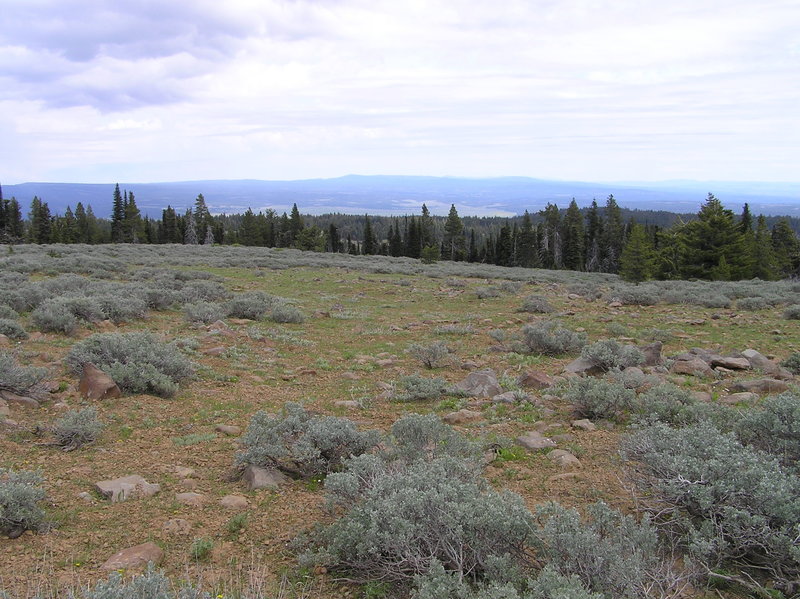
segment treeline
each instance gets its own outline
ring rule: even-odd
[[[295,203],[289,214],[267,211],[212,215],[201,193],[191,209],[181,213],[168,205],[159,220],[140,215],[133,192],[121,191],[117,184],[113,197],[111,218],[97,218],[90,207],[77,203],[74,213],[69,206],[63,215],[51,215],[47,203],[34,196],[26,221],[15,198],[3,200],[0,188],[0,241],[39,243],[138,243],[227,244],[294,248],[311,251],[410,257],[430,262],[442,259],[524,267],[617,273],[629,280],[697,278],[727,280],[754,278],[773,279],[797,275],[800,268],[800,245],[792,219],[751,215],[747,203],[738,218],[711,194],[697,215],[681,215],[660,211],[633,211],[620,208],[612,194],[601,207],[595,200],[589,208],[579,209],[574,198],[565,210],[552,203],[539,212],[511,218],[489,217],[460,217],[453,204],[447,217],[434,217],[423,203],[421,214],[398,217],[339,215],[303,216]]]

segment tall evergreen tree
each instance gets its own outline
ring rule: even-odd
[[[198,239],[206,240],[207,236],[207,233],[211,226],[211,216],[202,193],[199,193],[195,201],[194,210],[194,218]]]
[[[528,268],[534,268],[539,266],[538,244],[534,227],[529,212],[525,210],[519,232],[518,246],[517,250],[520,266]]]
[[[123,203],[123,197],[118,183],[116,183],[113,195],[111,222],[111,239],[113,243],[120,243],[124,241],[124,233],[125,207]]]
[[[473,263],[478,262],[479,258],[479,254],[476,237],[475,229],[471,227],[470,232],[470,238],[469,245],[468,254],[467,258],[468,262]]]
[[[368,215],[365,215],[363,234],[363,239],[362,254],[367,255],[374,255],[378,253],[380,249],[376,238]]]
[[[248,207],[243,216],[239,230],[239,242],[246,246],[255,246],[260,245],[261,238],[256,217],[251,208]]]
[[[546,269],[560,269],[562,266],[562,249],[561,228],[560,223],[561,219],[559,210],[557,205],[548,203],[545,208],[540,213],[544,220],[540,236],[542,265]]]
[[[408,229],[406,237],[406,251],[405,256],[413,258],[419,258],[421,253],[422,245],[422,241],[420,235],[420,231],[416,217],[412,215],[408,222]]]
[[[600,245],[601,259],[601,270],[605,272],[617,273],[619,266],[619,258],[626,241],[624,233],[625,229],[622,217],[621,211],[612,193],[607,199],[604,214],[604,221],[602,225],[602,237]]]
[[[771,233],[771,243],[776,262],[779,277],[786,277],[797,274],[800,267],[800,243],[791,228],[789,221],[785,218],[780,218],[773,226]]]
[[[187,210],[184,218],[185,222],[184,244],[189,245],[198,245],[198,240],[194,216],[191,210]]]
[[[770,232],[767,226],[764,215],[758,216],[753,246],[753,276],[763,280],[774,280],[777,276],[777,266],[771,240]]]
[[[743,207],[742,213],[739,220],[739,228],[742,233],[747,233],[753,231],[753,221],[751,213],[749,208],[749,204],[745,203]]]
[[[423,203],[421,211],[422,213],[418,223],[420,248],[434,245],[436,242],[435,238],[434,223],[427,206]]]
[[[289,229],[290,235],[290,240],[289,244],[292,245],[296,239],[297,239],[304,227],[304,223],[297,206],[295,202],[293,205],[289,219],[290,223]]]
[[[494,258],[494,264],[501,266],[510,266],[512,263],[513,254],[512,229],[507,220],[500,229],[495,245]]]
[[[572,270],[582,270],[584,263],[584,234],[583,217],[574,198],[573,198],[566,212],[562,225],[562,231],[563,247],[562,256],[564,268]]]
[[[681,273],[683,277],[722,280],[732,279],[736,280],[750,275],[749,257],[744,244],[744,237],[736,223],[732,211],[724,208],[721,202],[710,192],[706,201],[699,211],[696,219],[686,224],[682,229],[680,239],[682,253],[681,264]]]
[[[464,227],[463,223],[457,212],[455,205],[451,203],[451,207],[444,228],[443,248],[441,255],[444,260],[462,261],[465,257],[465,250]]]
[[[585,264],[585,270],[588,272],[595,272],[600,270],[601,266],[601,254],[600,245],[603,234],[602,227],[602,221],[599,214],[598,203],[594,199],[586,215],[586,222],[585,251],[586,255]]]
[[[211,246],[215,243],[213,227],[207,225],[206,230],[206,235],[205,233],[203,244]]]
[[[182,242],[178,228],[178,224],[176,211],[169,205],[162,212],[162,242],[169,244],[181,243]]]
[[[328,250],[333,253],[341,253],[341,241],[338,229],[332,221],[329,225],[327,238],[328,244]]]
[[[136,204],[133,192],[126,192],[127,201],[124,201],[124,211],[123,240],[127,243],[139,243],[143,231],[142,226],[141,214]]]
[[[632,226],[628,241],[621,254],[619,274],[621,279],[638,284],[652,277],[654,257],[653,248],[642,225],[636,224]]]
[[[401,235],[399,222],[395,218],[393,228],[390,228],[389,249],[389,255],[396,257],[402,256],[404,252],[404,243]]]

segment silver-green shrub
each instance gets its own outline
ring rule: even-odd
[[[636,366],[644,362],[644,354],[637,348],[633,346],[621,344],[616,339],[608,339],[598,341],[582,348],[581,353],[582,357],[590,362],[595,366],[605,371],[615,368],[623,369],[632,366]]]
[[[85,363],[90,362],[108,374],[122,390],[132,393],[149,393],[169,398],[177,392],[179,384],[193,376],[194,370],[192,363],[174,345],[163,342],[154,335],[144,332],[131,333],[117,333],[95,334],[75,344],[65,359],[67,366],[76,374],[80,373]]]
[[[793,304],[784,309],[783,316],[785,319],[794,320],[800,320],[800,304]]]
[[[315,538],[316,551],[312,559],[346,572],[351,579],[362,581],[378,580],[409,584],[417,577],[428,573],[437,562],[446,566],[447,570],[471,579],[481,578],[488,570],[509,570],[518,568],[527,561],[526,549],[532,530],[532,517],[521,498],[509,492],[499,493],[466,471],[458,475],[460,461],[447,457],[407,464],[374,462],[376,468],[383,463],[383,471],[366,478],[358,478],[347,472],[328,476],[326,487],[360,488],[359,498],[340,519],[321,531]]]
[[[19,317],[19,313],[9,306],[5,304],[0,303],[0,318],[8,320],[17,320]]]
[[[504,281],[501,281],[498,286],[501,292],[513,295],[519,292],[523,287],[524,283],[520,281],[515,281],[508,280]]]
[[[43,394],[45,390],[43,383],[47,375],[47,370],[44,368],[23,366],[18,363],[14,355],[4,351],[0,351],[0,391],[7,391],[19,395],[36,397]]]
[[[199,301],[219,301],[229,298],[231,294],[221,283],[207,280],[191,280],[180,289],[180,293],[182,301],[187,303],[191,303]],[[175,273],[177,278],[180,273]]]
[[[652,510],[671,524],[666,530],[672,531],[695,556],[712,568],[723,566],[757,572],[768,573],[777,588],[790,591],[800,576],[800,477],[786,471],[774,457],[741,443],[734,434],[721,432],[709,421],[679,428],[657,423],[637,429],[622,442],[622,456],[631,461],[637,484],[651,501]]]
[[[485,299],[499,297],[502,295],[501,291],[497,287],[491,286],[483,286],[475,289],[475,294],[478,299]]]
[[[800,352],[794,352],[781,362],[781,366],[789,370],[792,374],[796,375],[800,374]]]
[[[533,294],[526,297],[523,302],[520,311],[532,313],[540,313],[544,314],[553,312],[554,308],[544,296]]]
[[[278,469],[293,476],[303,478],[330,473],[341,468],[343,460],[364,453],[372,448],[379,442],[380,436],[376,431],[359,431],[354,422],[346,418],[312,415],[301,404],[289,402],[284,405],[281,413],[275,417],[261,410],[253,415],[246,431],[242,437],[242,451],[236,455],[236,463],[243,467],[250,464],[260,467]]]
[[[444,341],[436,341],[426,345],[414,343],[410,345],[407,350],[409,354],[422,363],[426,368],[431,369],[442,367],[450,363],[452,356],[449,348]]]
[[[183,586],[176,589],[170,580],[150,563],[144,573],[125,580],[120,572],[113,572],[108,579],[99,581],[92,587],[84,591],[81,595],[82,599],[212,599],[213,595],[207,592],[200,591],[190,586]]]
[[[281,302],[279,302],[272,307],[270,317],[272,321],[279,323],[289,323],[300,324],[305,322],[305,316],[300,309],[293,305]]]
[[[147,303],[143,298],[136,295],[128,295],[117,294],[113,295],[102,295],[97,298],[107,318],[116,323],[128,322],[132,320],[142,319],[146,316],[148,307]]]
[[[80,410],[72,410],[68,412],[61,418],[55,421],[53,428],[53,433],[56,443],[66,451],[70,451],[95,442],[99,437],[104,427],[103,423],[98,419],[97,410],[93,407],[88,407]]]
[[[79,322],[67,305],[57,299],[49,300],[38,307],[31,313],[31,320],[34,325],[42,331],[47,332],[57,332],[67,334],[72,334],[78,327]]]
[[[411,414],[398,419],[391,428],[391,439],[386,451],[390,460],[400,460],[407,463],[420,460],[430,460],[446,457],[454,458],[470,464],[478,464],[482,457],[481,447],[478,443],[471,441],[450,426],[441,421],[435,414]]]
[[[398,401],[421,401],[439,398],[448,393],[449,385],[446,380],[438,377],[430,378],[425,377],[415,374],[400,377],[395,386],[395,390],[391,398]]]
[[[764,309],[772,305],[765,298],[759,297],[747,297],[736,300],[736,307],[738,310],[755,311]]]
[[[0,334],[4,335],[9,338],[20,340],[28,338],[28,334],[20,324],[15,320],[0,318]]]
[[[620,419],[626,411],[633,407],[636,397],[635,392],[621,384],[601,379],[586,377],[586,378],[571,379],[563,394],[564,399],[571,404],[576,415],[585,418],[594,419]]]
[[[524,326],[522,330],[522,342],[524,351],[537,354],[552,355],[573,354],[578,352],[588,342],[585,333],[577,333],[565,328],[557,321],[547,321]]]
[[[254,320],[260,320],[275,306],[279,303],[279,299],[262,291],[252,291],[238,294],[225,303],[225,309],[229,316]]]
[[[0,534],[16,538],[27,530],[41,531],[46,525],[46,516],[39,504],[45,499],[45,492],[41,487],[42,477],[36,473],[28,471],[17,471],[0,467]]]
[[[800,397],[790,392],[766,398],[755,408],[743,411],[739,420],[735,425],[735,431],[738,438],[742,443],[773,455],[786,467],[800,470]]]
[[[226,311],[220,304],[209,302],[202,301],[184,305],[184,314],[185,318],[188,322],[197,323],[209,324],[220,320],[226,316]]]

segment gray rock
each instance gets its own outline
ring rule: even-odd
[[[145,567],[149,562],[158,565],[162,560],[164,555],[163,551],[159,546],[152,542],[149,542],[125,549],[111,556],[100,568],[107,571]]]
[[[513,404],[517,403],[517,396],[514,391],[511,391],[496,395],[492,398],[492,402],[497,403]]]
[[[358,401],[354,400],[339,400],[333,403],[339,407],[343,407],[349,409],[359,409],[360,405]]]
[[[549,459],[561,467],[580,467],[581,463],[578,458],[568,451],[560,449],[555,449],[547,455]]]
[[[516,443],[527,449],[534,450],[538,450],[555,447],[556,443],[552,439],[545,437],[538,431],[531,431],[517,438]]]
[[[95,484],[96,488],[100,494],[109,499],[114,503],[138,497],[149,497],[156,494],[160,491],[160,485],[148,483],[144,478],[138,475],[131,475],[116,479],[99,481]]]
[[[162,530],[169,535],[188,535],[191,531],[191,524],[185,519],[176,518],[166,521],[162,526]]]
[[[709,377],[714,377],[714,372],[708,363],[698,357],[688,360],[678,360],[674,362],[670,370],[670,373],[694,376]]]
[[[661,341],[655,341],[655,342],[639,347],[640,350],[643,354],[645,359],[644,364],[646,366],[657,366],[663,364],[662,349],[663,345]]]
[[[462,409],[455,412],[449,413],[442,417],[443,421],[449,424],[454,425],[466,424],[479,421],[484,419],[484,415],[480,412],[466,409]]]
[[[215,431],[222,433],[228,436],[239,436],[241,433],[241,427],[233,425],[219,424],[215,426]]]
[[[227,495],[221,498],[219,502],[222,507],[233,510],[242,511],[248,509],[248,503],[247,499],[243,496],[239,495]]]
[[[202,507],[205,502],[205,497],[201,494],[193,492],[177,493],[175,498],[177,502],[183,505],[194,507]]]
[[[747,381],[741,381],[734,384],[731,388],[733,392],[749,392],[761,394],[768,393],[780,393],[788,390],[788,385],[785,381],[767,378],[763,378]]]
[[[756,350],[751,349],[747,349],[742,352],[742,356],[748,360],[752,368],[760,370],[772,378],[780,380],[792,380],[794,377],[792,373]]]
[[[94,399],[99,400],[119,397],[123,394],[113,379],[93,364],[86,362],[83,367],[78,389],[82,396],[88,399]]]
[[[174,466],[173,470],[177,477],[183,479],[195,477],[196,473],[195,469],[190,467],[180,466]]]
[[[249,490],[264,489],[277,490],[280,485],[288,483],[291,479],[279,471],[266,469],[252,465],[248,465],[244,472],[243,479],[248,489]]]
[[[591,432],[597,429],[596,425],[587,419],[579,419],[581,420],[576,420],[571,423],[572,428]]]
[[[603,372],[601,368],[588,359],[582,357],[578,357],[564,367],[564,372],[582,376],[593,376],[601,374]]]
[[[40,402],[31,397],[19,395],[8,391],[0,391],[0,397],[8,404],[12,404],[23,407],[32,408],[40,408]]]
[[[517,383],[524,388],[530,388],[540,390],[552,387],[555,383],[554,379],[544,372],[537,370],[529,370],[520,375],[517,379]]]
[[[711,361],[711,367],[720,367],[732,370],[746,370],[751,368],[751,364],[746,358],[742,357],[741,358],[733,357],[715,356]]]
[[[743,404],[741,403],[750,404],[757,402],[759,397],[755,392],[742,392],[734,393],[724,396],[719,399],[720,403],[728,405]]]
[[[491,370],[482,370],[472,372],[462,381],[456,384],[455,387],[469,396],[474,397],[479,397],[490,398],[496,395],[503,393],[503,390],[499,384],[495,373]]]

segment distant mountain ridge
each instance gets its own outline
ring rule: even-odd
[[[181,212],[192,207],[198,194],[203,194],[212,213],[243,213],[249,207],[256,212],[270,208],[280,213],[290,210],[294,203],[306,214],[342,213],[353,214],[397,215],[418,213],[423,202],[435,214],[447,214],[451,204],[455,204],[461,216],[512,216],[527,211],[535,212],[552,202],[564,209],[574,196],[580,207],[589,205],[595,198],[602,207],[608,195],[613,194],[620,206],[634,209],[694,213],[704,201],[708,192],[714,193],[729,208],[738,213],[746,201],[754,214],[800,216],[800,183],[670,181],[649,183],[598,183],[557,181],[520,177],[476,178],[412,176],[375,176],[348,175],[337,178],[282,181],[272,180],[211,180],[156,183],[120,183],[120,188],[134,193],[137,204],[143,215],[160,218],[162,210],[169,205]],[[68,205],[74,209],[78,202],[91,205],[96,216],[107,218],[111,212],[114,184],[42,183],[24,183],[2,186],[4,198],[16,197],[25,211],[34,195],[48,203],[51,213],[62,214]]]

